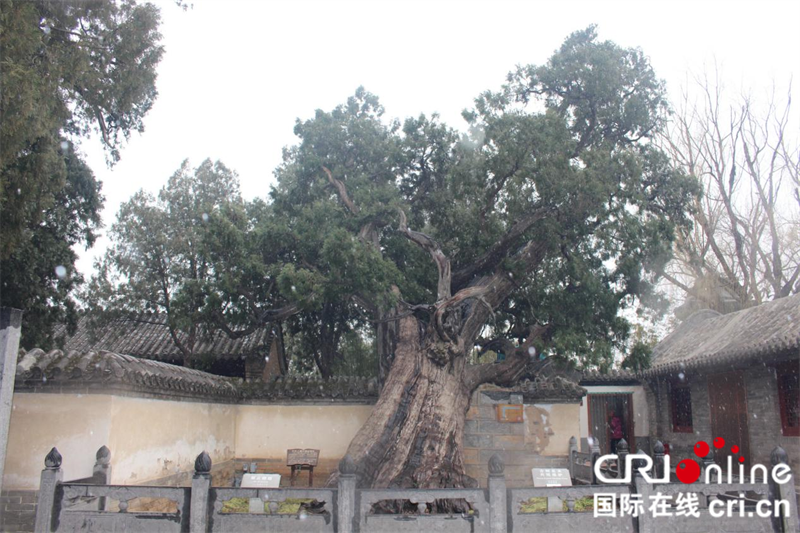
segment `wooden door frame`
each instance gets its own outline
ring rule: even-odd
[[[629,434],[626,440],[629,446],[630,453],[635,453],[635,421],[633,407],[633,391],[617,391],[613,392],[588,392],[586,396],[587,400],[588,426],[588,432],[587,437],[594,438],[593,431],[592,406],[592,396],[617,396],[628,397],[628,414],[629,424],[625,424]],[[610,429],[607,423],[605,424],[607,441],[610,446]]]
[[[744,420],[746,425],[743,432],[743,438],[746,439],[746,447],[744,442],[738,443],[732,443],[726,442],[727,449],[734,444],[738,445],[741,451],[746,450],[745,461],[745,467],[748,468],[752,463],[752,455],[750,434],[749,411],[747,396],[746,374],[744,369],[737,369],[724,372],[711,375],[707,375],[706,380],[706,385],[708,397],[709,423],[712,442],[718,435],[714,434],[715,419],[714,410],[711,405],[714,400],[711,387],[712,381],[721,380],[730,375],[737,375],[741,381],[741,387],[742,391]],[[742,427],[738,426],[741,433]]]

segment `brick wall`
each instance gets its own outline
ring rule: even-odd
[[[5,532],[30,532],[34,531],[34,527],[36,510],[36,504],[38,491],[14,490],[4,491],[0,495],[0,531]]]
[[[672,432],[671,408],[669,401],[669,385],[666,379],[659,378],[658,382],[651,383],[648,389],[648,406],[651,418],[655,423],[651,424],[652,442],[659,440],[670,445],[671,462],[673,465],[685,458],[694,458],[693,447],[699,438],[710,438],[711,433],[707,378],[704,375],[692,374],[687,377],[691,394],[693,433]]]
[[[579,436],[579,404],[541,404],[524,406],[524,419],[522,423],[497,422],[496,405],[502,403],[511,403],[507,400],[495,400],[479,391],[473,395],[464,430],[464,452],[467,474],[479,481],[481,488],[487,484],[489,458],[496,453],[503,459],[508,486],[513,488],[532,486],[531,469],[535,467],[568,467],[568,443],[570,436]]]
[[[756,366],[748,369],[745,374],[745,383],[747,395],[748,425],[750,437],[750,447],[751,459],[754,463],[771,464],[770,454],[777,445],[782,446],[787,452],[789,459],[789,463],[796,478],[796,485],[800,478],[800,437],[783,437],[782,432],[782,426],[775,368],[770,366]]]
[[[800,473],[800,437],[786,437],[782,435],[780,410],[775,370],[772,366],[757,365],[747,368],[744,372],[751,459],[753,463],[770,464],[770,454],[778,444],[787,451],[792,469],[796,476]],[[659,439],[670,444],[673,465],[683,458],[694,458],[693,445],[700,439],[708,441],[713,437],[710,424],[710,412],[707,380],[705,376],[693,374],[689,377],[692,405],[693,433],[673,433],[672,428],[670,406],[668,394],[668,383],[662,378],[657,382],[649,383],[648,396],[651,420],[654,420],[652,440]]]

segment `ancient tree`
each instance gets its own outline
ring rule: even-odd
[[[270,222],[261,225],[260,238],[275,249],[285,250],[285,264],[273,279],[284,298],[295,303],[298,312],[322,309],[326,302],[344,302],[373,326],[383,374],[383,389],[372,414],[351,443],[348,452],[362,486],[459,487],[475,483],[465,474],[461,451],[463,427],[472,392],[483,383],[507,385],[534,374],[547,358],[592,364],[607,363],[628,332],[628,325],[618,312],[652,289],[656,274],[669,257],[676,225],[685,224],[684,209],[695,190],[693,181],[670,167],[668,158],[649,141],[662,124],[666,110],[664,88],[641,51],[598,40],[593,27],[571,35],[544,66],[518,67],[500,91],[483,93],[464,114],[469,130],[463,135],[430,117],[387,122],[377,98],[361,89],[345,104],[296,124],[297,145],[285,150],[270,204]],[[474,353],[490,348],[507,354],[503,362],[472,365]]]

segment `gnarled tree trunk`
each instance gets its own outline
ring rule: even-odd
[[[514,281],[499,265],[517,237],[545,215],[546,210],[537,210],[513,226],[508,235],[467,268],[452,273],[450,261],[431,237],[408,228],[405,213],[400,210],[398,231],[429,254],[438,269],[437,300],[431,305],[410,305],[402,301],[399,289],[392,289],[400,304],[394,309],[380,314],[377,336],[381,374],[389,367],[378,402],[367,420],[351,442],[347,452],[348,470],[354,469],[360,487],[447,488],[474,487],[477,483],[465,473],[462,451],[463,431],[472,392],[482,383],[513,384],[524,374],[536,371],[527,350],[549,328],[535,327],[521,346],[503,346],[508,359],[498,364],[468,365],[467,356],[475,346],[479,333],[493,313],[515,288]],[[513,255],[518,261],[532,267],[539,264],[544,257],[545,245],[530,241]],[[331,183],[336,187],[342,201],[355,216],[360,212],[350,199],[342,182],[335,179],[327,168],[323,167]],[[361,230],[359,238],[379,249],[376,226],[371,220]],[[378,312],[377,306],[356,294],[359,303]],[[427,320],[418,319],[416,313],[427,314]],[[337,477],[335,473],[328,482],[333,483]]]
[[[441,366],[427,351],[432,349],[422,324],[412,315],[399,320],[399,336],[394,360],[378,401],[370,416],[349,446],[348,453],[355,463],[359,486],[383,488],[392,486],[430,488],[475,486],[475,481],[465,474],[462,453],[463,428],[471,392],[465,381],[466,358],[458,357]]]

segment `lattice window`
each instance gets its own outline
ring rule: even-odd
[[[777,376],[778,393],[780,406],[782,427],[782,434],[785,436],[800,436],[800,362],[796,361],[790,361],[776,366]]]

